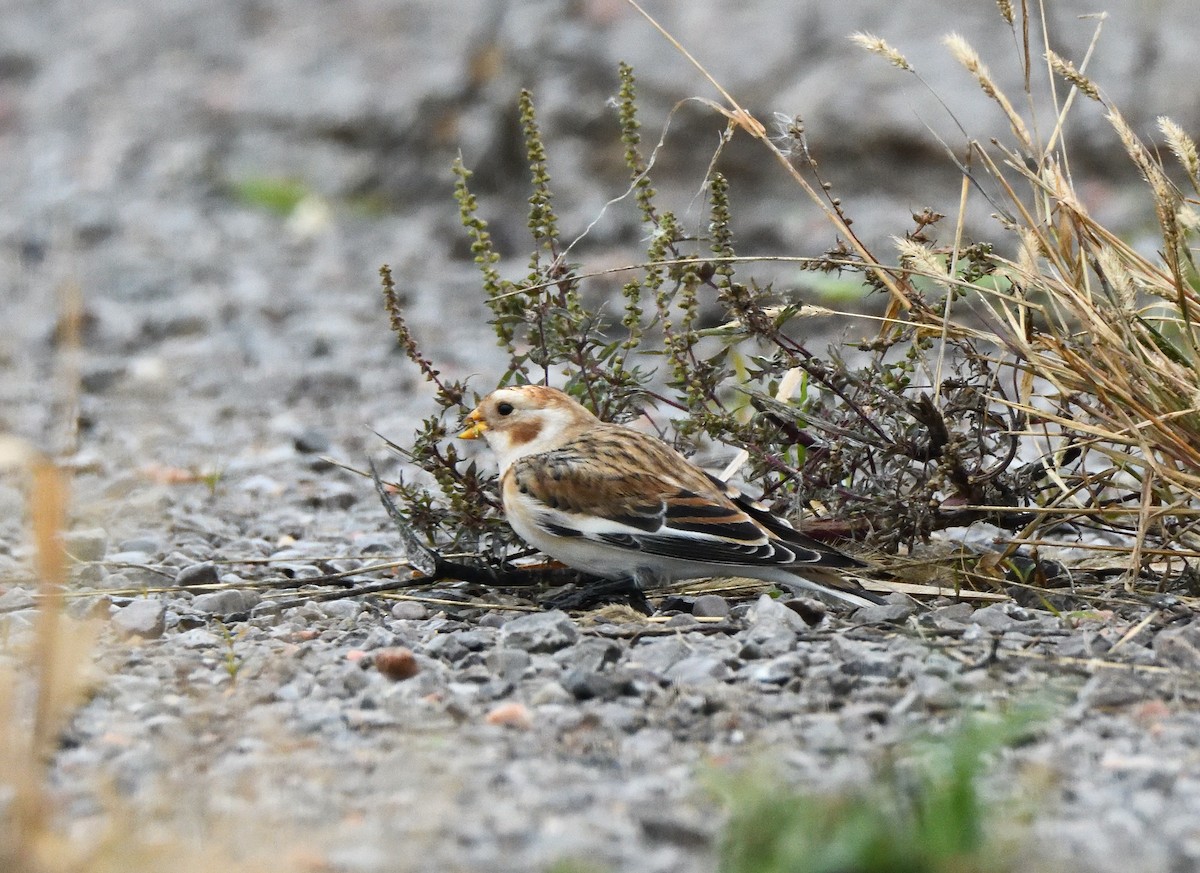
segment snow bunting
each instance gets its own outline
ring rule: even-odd
[[[641,591],[664,581],[715,576],[744,576],[828,594],[860,607],[883,601],[834,571],[865,566],[861,562],[798,532],[786,521],[699,468],[661,440],[624,426],[604,422],[563,392],[549,387],[531,385],[499,389],[486,397],[467,417],[468,426],[458,437],[468,439],[484,438],[498,458],[502,503],[508,522],[518,535],[535,548],[573,568],[608,579],[629,580]]]

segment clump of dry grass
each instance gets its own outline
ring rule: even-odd
[[[972,285],[972,297],[990,317],[997,369],[1009,372],[1020,396],[998,399],[1020,413],[1026,424],[1022,437],[1043,447],[1052,484],[1039,499],[1041,513],[1012,542],[1041,542],[1044,529],[1070,519],[1126,535],[1127,585],[1150,566],[1161,589],[1170,577],[1195,582],[1186,560],[1200,555],[1195,523],[1200,514],[1200,307],[1193,250],[1200,183],[1196,145],[1175,123],[1160,118],[1160,130],[1192,188],[1188,195],[1172,183],[1166,168],[1082,69],[1045,46],[1046,90],[1052,98],[1057,117],[1043,140],[1030,133],[1039,127],[1022,119],[962,38],[953,38],[950,49],[1010,119],[1010,142],[969,142],[970,150],[990,187],[1013,243],[1011,257],[996,256],[992,283]],[[1074,185],[1063,133],[1076,93],[1101,104],[1119,142],[1139,172],[1156,215],[1161,241],[1154,256],[1135,247],[1093,219]],[[1058,79],[1070,86],[1064,99],[1055,85]],[[1068,466],[1058,462],[1068,448],[1074,461]]]
[[[1176,122],[1160,117],[1158,129],[1191,191],[1178,189],[1156,151],[1145,144],[1084,71],[1098,43],[1104,17],[1100,15],[1092,42],[1078,65],[1051,49],[1047,33],[1037,48],[1037,10],[1000,3],[999,12],[1013,30],[1027,93],[1011,100],[968,40],[954,33],[944,39],[948,49],[1008,120],[1008,139],[969,140],[964,170],[964,197],[952,245],[935,246],[907,237],[897,240],[900,264],[886,267],[856,240],[839,211],[833,224],[894,297],[881,337],[896,337],[915,327],[917,336],[937,336],[940,346],[932,391],[941,410],[943,359],[957,355],[995,374],[990,402],[1011,410],[1026,456],[1037,451],[1039,475],[1015,506],[965,505],[960,509],[1010,518],[1018,534],[1006,543],[1009,556],[1019,547],[1054,545],[1047,532],[1066,523],[1125,536],[1121,543],[1095,546],[1106,551],[1095,563],[1110,572],[1121,557],[1127,589],[1148,578],[1161,590],[1195,594],[1200,553],[1200,281],[1193,253],[1200,217],[1200,149]],[[1073,181],[1064,132],[1078,94],[1101,105],[1118,141],[1139,172],[1156,216],[1161,242],[1153,256],[1134,246],[1091,217]],[[969,181],[990,196],[1006,238],[986,253],[987,268],[965,276],[963,220]],[[921,78],[916,66],[879,36],[855,33],[853,41],[899,69]],[[915,289],[918,280],[942,289],[945,303],[931,306]],[[1054,109],[1049,125],[1030,108],[1047,103]],[[761,136],[757,137],[790,167],[793,158]],[[805,192],[824,207],[822,192],[802,183]],[[1044,64],[1044,77],[1030,73]],[[989,329],[978,329],[981,314]]]
[[[710,169],[706,181],[712,219],[698,238],[687,238],[676,216],[657,209],[649,176],[653,163],[640,153],[631,70],[623,69],[619,114],[632,181],[629,192],[651,234],[645,263],[621,269],[643,273],[624,286],[625,312],[619,326],[582,312],[579,285],[589,274],[564,261],[572,246],[560,244],[531,97],[522,96],[522,115],[532,175],[530,229],[537,248],[525,281],[502,280],[496,253],[460,166],[458,197],[501,344],[512,351],[512,365],[501,381],[542,381],[556,371],[567,376],[567,389],[601,413],[622,420],[652,408],[675,415],[666,432],[687,448],[700,436],[743,448],[738,462],[782,511],[804,511],[811,534],[860,539],[884,553],[914,547],[936,531],[986,520],[1011,533],[997,554],[955,554],[953,574],[963,587],[1043,589],[1123,574],[1128,588],[1148,579],[1160,590],[1192,591],[1199,549],[1194,520],[1200,516],[1200,338],[1197,334],[1197,276],[1191,247],[1200,213],[1086,72],[1099,35],[1078,62],[1051,49],[1029,5],[998,4],[999,15],[1014,31],[1015,60],[1027,93],[1011,98],[967,39],[951,34],[945,44],[1007,121],[1004,137],[965,141],[962,192],[950,240],[937,241],[943,215],[927,209],[898,240],[898,259],[891,263],[868,249],[809,149],[801,120],[784,117],[773,134],[633,0],[626,0],[707,77],[721,100],[701,100],[728,121],[722,142],[741,134],[757,140],[828,220],[838,240],[822,257],[788,259],[804,269],[855,273],[889,300],[878,335],[860,346],[871,362],[854,370],[834,351],[824,360],[806,349],[793,328],[807,308],[768,288],[733,280],[748,260],[734,254],[725,179]],[[428,421],[406,457],[436,480],[438,495],[422,481],[398,485],[405,509],[422,535],[503,561],[517,545],[497,522],[489,479],[447,444],[450,426],[468,407],[468,385],[444,382],[416,343],[385,272],[385,302],[406,351],[437,389],[441,413]],[[1092,218],[1074,184],[1065,136],[1072,112],[1086,100],[1103,105],[1116,137],[1144,179],[1162,233],[1159,253],[1147,255]],[[1038,558],[1064,524],[1120,537],[1083,545],[1108,552],[1067,574]],[[1200,192],[1200,151],[1179,126],[1163,119],[1159,131],[1195,193]],[[988,197],[1000,224],[997,241],[968,240],[964,216],[974,191]],[[919,80],[919,67],[877,35],[857,34],[854,42]],[[699,324],[700,302],[722,306],[729,320],[717,328]],[[652,377],[660,364],[670,391],[656,392]]]

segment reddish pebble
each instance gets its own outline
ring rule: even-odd
[[[347,660],[353,663],[356,663],[360,661],[365,657],[366,653],[361,650],[349,650],[345,656]]]
[[[375,654],[375,666],[380,673],[393,680],[400,681],[411,678],[420,672],[420,668],[411,649],[401,647],[382,648]]]
[[[530,711],[522,704],[514,702],[508,702],[497,706],[487,713],[485,720],[488,724],[510,726],[523,729],[528,729],[532,727],[532,717]]]

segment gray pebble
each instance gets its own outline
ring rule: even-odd
[[[1106,653],[1111,646],[1110,642],[1095,632],[1081,630],[1058,641],[1055,647],[1055,654],[1061,657],[1086,658],[1097,657]]]
[[[390,553],[396,549],[396,543],[394,537],[383,534],[364,534],[354,539],[354,546],[360,553],[365,555],[381,553]]]
[[[135,590],[140,587],[124,571],[118,571],[105,574],[93,584],[98,588],[115,591],[120,590]]]
[[[116,611],[111,618],[111,622],[119,634],[125,637],[138,637],[152,639],[162,636],[165,629],[165,604],[158,598],[147,598],[136,600]]]
[[[294,438],[294,446],[299,453],[325,453],[329,451],[331,442],[327,434],[317,429],[306,429]]]
[[[667,628],[680,628],[695,627],[698,623],[695,617],[688,613],[680,613],[669,617],[663,626]]]
[[[902,624],[916,612],[916,607],[909,603],[887,603],[862,607],[853,613],[854,621],[866,624]]]
[[[224,645],[223,639],[213,632],[204,627],[193,629],[180,633],[174,637],[174,643],[186,649],[197,649],[214,648]]]
[[[1005,631],[1011,629],[1028,620],[1028,615],[1024,610],[1014,604],[1004,603],[995,603],[988,606],[976,609],[970,618],[973,623],[988,630]]]
[[[10,588],[0,596],[0,613],[32,608],[36,605],[36,600],[31,591],[18,586]]]
[[[257,602],[257,594],[236,589],[228,589],[198,594],[192,602],[192,607],[198,611],[212,615],[225,616],[249,611]]]
[[[328,489],[317,498],[317,505],[327,509],[344,510],[348,509],[355,505],[360,498],[361,494],[351,489],[342,487],[333,487]]]
[[[554,704],[558,705],[574,703],[576,698],[564,688],[562,684],[556,681],[548,681],[533,691],[530,697],[530,704],[537,706],[541,706],[549,704]]]
[[[953,604],[930,611],[921,617],[921,623],[939,630],[960,631],[967,627],[975,610],[971,604],[963,602]]]
[[[130,539],[124,540],[119,544],[119,552],[123,553],[132,552],[141,552],[150,555],[157,554],[162,551],[162,541],[156,537],[146,536],[139,536]]]
[[[1125,706],[1142,701],[1152,693],[1140,679],[1123,672],[1105,670],[1094,675],[1079,692],[1078,698],[1081,705],[1091,708],[1112,708]]]
[[[515,648],[500,647],[494,649],[488,653],[485,664],[492,672],[505,679],[512,680],[519,679],[532,663],[532,658],[528,651]]]
[[[569,668],[580,668],[592,671],[603,671],[618,663],[621,659],[624,649],[612,640],[600,638],[582,638],[574,645],[561,650],[554,655],[555,660]]]
[[[104,558],[108,547],[108,533],[100,527],[67,532],[63,536],[63,545],[66,552],[77,560],[85,562],[99,561]]]
[[[1158,633],[1153,640],[1153,651],[1158,661],[1165,664],[1178,666],[1191,670],[1200,670],[1200,622],[1195,621],[1179,628],[1169,628]]]
[[[203,562],[189,565],[180,570],[175,579],[175,585],[184,588],[217,584],[220,580],[216,566],[213,562]]]
[[[371,628],[366,639],[357,647],[364,651],[368,651],[395,646],[399,644],[396,634],[381,626],[376,626]]]
[[[722,658],[709,655],[695,655],[680,660],[669,669],[666,674],[667,678],[676,684],[686,686],[708,684],[715,681],[724,681],[730,678],[732,671]]]
[[[151,556],[148,552],[140,550],[134,550],[130,551],[120,551],[107,555],[106,560],[112,564],[147,564],[151,562]]]
[[[38,614],[37,609],[24,609],[8,612],[0,613],[0,639],[5,639],[7,647],[15,648],[17,641],[21,639],[21,645],[30,637]]]
[[[623,695],[634,694],[636,690],[629,676],[624,671],[602,672],[595,672],[582,669],[569,670],[563,677],[560,684],[577,700],[611,700]]]
[[[627,659],[627,665],[640,667],[653,673],[664,675],[671,666],[689,654],[691,648],[678,636],[645,640],[630,650]]]
[[[556,610],[548,612],[524,615],[507,622],[500,630],[501,644],[530,652],[553,652],[572,644],[578,639],[578,631],[575,624],[567,614],[561,611]]]
[[[806,631],[809,627],[798,614],[783,603],[764,593],[754,604],[747,618],[750,625],[755,628],[764,627],[773,632],[777,629],[787,629],[794,633]]]
[[[785,654],[766,661],[750,663],[740,670],[739,675],[751,681],[766,684],[774,684],[781,685],[802,674],[806,665],[805,660],[797,654]]]
[[[696,598],[692,606],[692,615],[701,618],[726,618],[730,613],[730,607],[728,601],[723,597],[713,594],[706,594]]]
[[[462,661],[468,654],[470,650],[461,642],[459,638],[463,632],[453,632],[434,636],[423,648],[423,653],[428,657],[438,659],[451,664]]]
[[[958,706],[961,702],[960,697],[950,683],[940,677],[929,675],[918,676],[914,687],[920,698],[927,708],[938,710],[947,710]]]
[[[425,620],[429,615],[429,610],[423,603],[412,601],[399,601],[392,607],[391,614],[393,618],[398,620],[419,621]]]
[[[282,615],[282,611],[280,607],[276,602],[267,600],[259,603],[251,610],[251,616],[252,620],[266,624],[275,624]]]
[[[327,617],[339,619],[348,619],[357,617],[362,610],[362,604],[355,600],[346,598],[329,601],[319,604],[319,608]]]

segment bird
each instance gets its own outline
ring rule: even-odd
[[[663,440],[623,425],[603,421],[565,392],[541,384],[502,387],[485,396],[466,417],[466,428],[457,436],[468,441],[483,437],[499,463],[499,492],[506,519],[516,534],[534,548],[571,568],[643,591],[672,581],[717,576],[741,576],[772,582],[790,590],[803,589],[831,596],[858,607],[882,603],[883,599],[838,572],[863,568],[866,564],[800,532],[787,521],[694,464]]]

